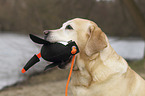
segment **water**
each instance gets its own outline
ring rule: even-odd
[[[31,74],[35,72],[39,72],[43,70],[46,65],[44,64],[38,64],[33,67],[24,74],[21,73],[21,70],[28,60],[35,54],[39,53],[40,48],[29,39],[29,36],[13,34],[0,34],[0,89],[1,89],[5,86],[13,84],[19,81],[21,81],[25,79]],[[42,60],[41,60],[42,62],[39,63],[45,62]]]
[[[29,36],[27,35],[9,34],[0,34],[0,89],[1,89],[6,86],[11,85],[15,83],[23,80],[27,78],[30,74],[43,71],[47,63],[42,59],[41,58],[40,62],[33,67],[24,74],[21,73],[21,70],[28,60],[35,54],[39,53],[40,49],[40,45],[36,44],[30,40]],[[112,38],[109,38],[111,44],[118,54],[128,59],[139,59],[143,58],[144,52],[144,42],[145,41],[136,39],[122,40],[118,40],[118,38],[110,37]]]
[[[110,37],[109,40],[111,45],[118,54],[124,58],[130,60],[137,60],[142,59],[144,58],[145,44],[144,40],[143,40],[139,38],[125,38],[121,39],[116,37]]]

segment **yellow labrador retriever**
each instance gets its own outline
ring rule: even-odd
[[[54,42],[66,41],[64,42],[71,40],[75,41],[79,47],[80,51],[76,58],[75,67],[73,71],[73,74],[71,82],[71,87],[73,95],[74,96],[145,96],[145,81],[134,71],[130,68],[125,60],[120,56],[116,53],[109,43],[107,36],[102,31],[94,22],[88,20],[77,18],[76,19],[70,20],[63,24],[63,25],[60,29],[54,30],[47,30],[43,32],[48,35],[47,41]]]

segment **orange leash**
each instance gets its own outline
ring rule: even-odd
[[[75,59],[75,54],[72,59],[72,62],[70,71],[67,82],[65,92],[65,96],[67,96],[68,87],[71,76],[72,72]]]
[[[70,70],[67,82],[65,92],[65,96],[67,96],[68,87],[71,76],[72,72],[75,59],[75,54],[72,59],[71,67]],[[74,47],[72,47],[72,49],[71,53],[74,54],[77,52],[76,48]]]

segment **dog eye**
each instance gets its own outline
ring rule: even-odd
[[[65,27],[67,28],[65,29],[74,29],[69,25]]]

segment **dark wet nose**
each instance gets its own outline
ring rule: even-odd
[[[44,35],[47,35],[51,32],[49,30],[45,30],[43,31]]]

